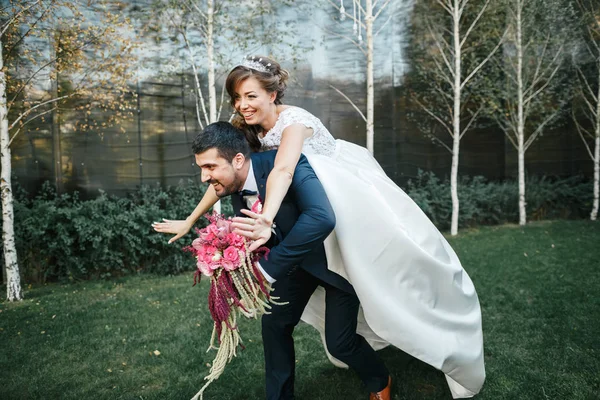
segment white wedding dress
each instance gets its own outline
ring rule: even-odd
[[[293,124],[301,124],[313,130],[313,135],[304,141],[303,151],[323,185],[336,215],[336,227],[325,243],[329,269],[345,277],[353,286],[361,302],[357,331],[377,350],[391,344],[444,372],[454,398],[471,397],[479,392],[485,379],[481,314],[479,302],[474,286],[455,253],[440,232],[409,196],[390,179],[366,149],[342,140],[335,140],[318,118],[298,107],[289,107],[281,112],[275,125],[261,140],[263,150],[278,149],[284,129]],[[312,325],[324,336],[325,292],[320,286],[306,307],[302,320]],[[340,367],[345,365],[327,353],[332,362]]]

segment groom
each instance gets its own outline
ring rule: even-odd
[[[327,348],[332,355],[355,370],[371,394],[370,399],[390,400],[391,379],[384,364],[362,336],[356,334],[359,301],[350,283],[342,277],[328,270],[323,242],[335,227],[335,216],[322,185],[303,154],[296,167],[291,185],[274,220],[275,232],[274,242],[268,257],[259,261],[261,271],[272,284],[275,296],[287,304],[273,307],[270,314],[262,316],[262,333],[265,357],[267,400],[294,399],[295,354],[292,334],[311,295],[320,284],[326,291],[325,335]],[[233,206],[237,214],[246,207],[244,193],[256,192],[264,199],[267,178],[274,165],[276,151],[249,154],[250,148],[243,134],[229,123],[218,122],[209,125],[195,139],[192,146],[197,164],[201,169],[202,181],[211,184],[219,197],[231,196]]]

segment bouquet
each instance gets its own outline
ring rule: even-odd
[[[221,375],[227,363],[235,356],[238,345],[243,348],[237,324],[238,314],[252,319],[267,313],[271,303],[276,304],[270,296],[271,287],[258,268],[257,261],[264,256],[268,256],[269,248],[262,247],[253,252],[248,252],[248,240],[242,236],[232,232],[230,220],[219,214],[206,215],[210,223],[207,227],[196,231],[199,235],[186,250],[191,251],[197,258],[197,269],[194,279],[194,285],[204,276],[209,277],[211,281],[208,298],[209,311],[214,322],[210,345],[207,351],[215,348],[217,352],[208,375],[204,378],[207,382],[193,399],[202,398],[203,392],[209,384]],[[218,348],[214,343],[218,339]]]

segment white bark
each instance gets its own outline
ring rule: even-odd
[[[381,30],[385,24],[383,24],[378,32],[374,34],[373,31],[374,25],[378,18],[390,3],[391,0],[387,0],[380,5],[376,14],[374,10],[377,6],[378,0],[366,0],[364,8],[359,0],[353,0],[353,7],[357,12],[357,14],[350,14],[347,9],[340,6],[344,3],[339,4],[331,0],[327,1],[338,10],[345,17],[349,18],[357,28],[359,32],[359,40],[340,34],[334,31],[323,28],[328,34],[344,38],[352,43],[365,55],[367,66],[366,77],[367,85],[366,118],[362,113],[350,99],[338,89],[333,88],[339,93],[356,109],[366,122],[366,147],[371,154],[374,154],[374,38]],[[364,27],[366,34],[366,46],[362,43],[361,32]]]
[[[183,36],[186,46],[190,60],[194,77],[195,91],[195,97],[196,113],[197,119],[200,129],[204,129],[204,125],[202,120],[201,113],[204,115],[206,124],[209,124],[209,117],[207,114],[204,102],[204,100],[200,83],[194,55],[192,48],[184,31]]]
[[[523,76],[523,54],[522,31],[522,8],[523,10],[522,0],[517,0],[516,33],[517,69],[517,94],[518,98],[517,103],[517,122],[518,166],[519,198],[519,225],[526,225],[525,178],[525,156],[524,133],[525,128],[524,113],[524,99]]]
[[[527,13],[532,14],[538,10],[525,10],[525,6],[532,7],[537,4],[528,3],[524,0],[511,0],[508,4],[508,26],[512,34],[511,40],[514,45],[515,55],[508,55],[503,68],[503,73],[509,81],[510,88],[500,100],[506,104],[506,108],[502,110],[497,119],[506,136],[517,152],[518,162],[518,176],[519,192],[518,196],[519,218],[519,225],[525,225],[527,221],[525,171],[525,155],[529,147],[542,133],[545,128],[557,115],[559,108],[553,108],[543,103],[552,101],[547,97],[560,94],[551,83],[562,65],[564,53],[564,45],[558,41],[564,39],[551,32],[538,32],[532,33],[534,26],[530,26],[526,31],[528,24],[536,23],[527,17]],[[526,123],[534,112],[539,119],[536,128],[528,127]]]
[[[441,124],[452,139],[452,143],[448,144],[435,135],[430,135],[432,140],[437,141],[452,154],[451,171],[450,177],[452,205],[451,226],[451,235],[456,235],[458,231],[460,204],[458,196],[458,174],[460,155],[460,142],[462,137],[469,129],[478,116],[481,109],[474,113],[464,127],[461,126],[462,117],[461,112],[463,91],[472,79],[491,58],[501,45],[505,35],[498,41],[495,47],[478,65],[471,69],[463,72],[463,58],[465,54],[467,41],[490,4],[490,0],[486,0],[468,26],[464,26],[464,34],[461,30],[465,9],[470,0],[438,0],[437,4],[445,10],[452,22],[452,28],[436,26],[427,21],[427,27],[439,55],[434,55],[433,60],[435,67],[433,73],[435,77],[433,84],[435,89],[441,97],[440,102],[444,104],[438,108],[430,107],[415,99],[417,103],[427,114]],[[446,83],[452,88],[452,94],[446,95]],[[448,33],[453,37],[451,42],[444,39]]]
[[[451,228],[451,236],[457,235],[458,231],[459,204],[458,193],[458,172],[460,141],[460,124],[461,92],[462,85],[461,82],[461,51],[460,28],[460,9],[459,0],[454,0],[453,18],[454,64],[454,78],[453,89],[454,93],[453,116],[453,139],[452,154],[451,177],[451,191],[452,205]]]
[[[215,84],[214,48],[214,40],[213,36],[214,28],[214,0],[208,0],[207,5],[207,41],[206,45],[207,49],[208,79],[209,109],[209,118],[211,123],[217,122],[217,100]]]
[[[209,108],[209,117],[210,123],[217,122],[217,103],[216,99],[215,76],[214,53],[214,38],[213,34],[214,30],[214,0],[208,0],[207,5],[207,25],[206,48],[207,52],[208,84]],[[214,212],[221,213],[221,202],[217,201],[213,207]]]
[[[594,175],[593,192],[594,194],[592,212],[591,210],[590,219],[594,222],[597,218],[598,211],[599,205],[599,197],[600,192],[599,188],[600,174],[600,166],[599,162],[600,158],[600,133],[598,133],[595,139],[594,162]]]
[[[366,126],[367,144],[367,148],[370,153],[374,155],[374,88],[373,65],[373,51],[374,47],[373,40],[373,24],[374,20],[373,15],[373,9],[372,0],[366,0],[366,10],[365,20],[367,40],[367,121]]]
[[[593,160],[594,166],[594,174],[593,193],[594,193],[592,210],[589,218],[594,222],[597,218],[599,204],[600,190],[599,186],[600,176],[600,81],[599,79],[596,98],[595,138],[594,143],[595,143]],[[600,80],[600,62],[596,63],[598,70],[598,77]]]
[[[9,144],[8,117],[7,109],[6,88],[6,77],[4,71],[2,52],[0,50],[0,150],[1,162],[0,187],[2,202],[2,228],[4,260],[6,274],[7,294],[7,301],[13,301],[22,300],[22,294],[14,233],[13,197],[11,183],[11,154]],[[0,36],[0,49],[2,49],[2,41]]]
[[[577,115],[573,111],[573,120],[584,145],[589,155],[593,162],[594,176],[593,185],[593,200],[592,209],[590,213],[590,220],[595,221],[598,215],[599,206],[600,156],[600,42],[597,41],[598,34],[600,34],[600,18],[597,17],[600,11],[600,7],[593,1],[586,2],[582,0],[576,0],[581,11],[584,23],[589,24],[586,29],[588,35],[585,48],[591,57],[595,60],[596,76],[598,78],[595,94],[593,88],[592,83],[584,72],[576,65],[580,85],[579,95],[583,103],[582,110],[585,117],[591,124],[593,128],[593,132],[589,130],[580,123]],[[589,139],[593,139],[594,145],[593,152],[589,144]]]

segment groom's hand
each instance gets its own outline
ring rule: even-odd
[[[232,219],[232,224],[233,232],[252,240],[254,240],[249,247],[249,251],[254,251],[266,243],[270,239],[272,232],[272,228],[273,222],[267,219],[260,214],[255,213],[249,210],[243,209],[240,211],[249,217],[236,217]]]

